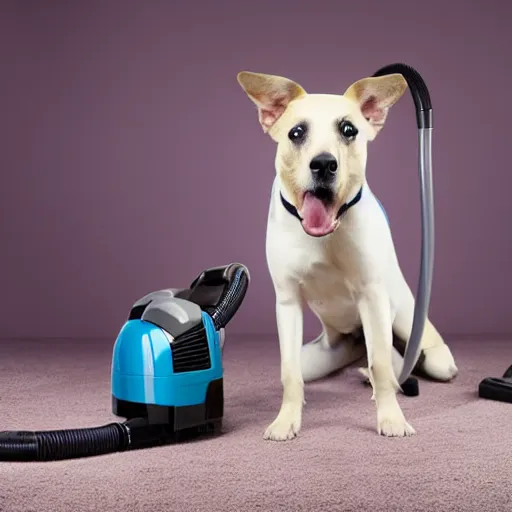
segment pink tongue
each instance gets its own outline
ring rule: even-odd
[[[320,235],[329,232],[331,228],[333,219],[331,214],[327,209],[323,202],[312,194],[308,192],[305,196],[302,209],[303,227],[308,233]]]

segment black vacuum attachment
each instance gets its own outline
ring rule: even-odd
[[[479,397],[492,400],[510,403],[512,403],[512,366],[510,366],[505,373],[502,378],[491,378],[493,377],[486,378],[479,384]]]

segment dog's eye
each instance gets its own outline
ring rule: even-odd
[[[306,134],[306,127],[303,125],[297,125],[290,130],[288,134],[289,139],[293,142],[299,142],[303,140]]]
[[[345,139],[350,140],[354,138],[355,138],[358,133],[358,131],[356,127],[351,123],[347,121],[342,121],[339,125],[339,129],[341,134]]]

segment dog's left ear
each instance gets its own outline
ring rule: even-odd
[[[356,82],[349,87],[344,94],[344,96],[354,101],[358,104],[363,115],[373,128],[373,136],[370,140],[374,138],[382,128],[385,123],[389,109],[397,102],[407,89],[407,82],[401,74],[391,74],[378,77],[371,77],[362,79]]]
[[[280,76],[257,73],[247,71],[243,71],[237,74],[237,79],[240,85],[249,97],[258,108],[258,117],[264,132],[267,134],[284,112],[290,102],[306,94],[305,90],[298,84],[291,80]]]

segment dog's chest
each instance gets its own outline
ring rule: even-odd
[[[317,307],[322,307],[330,303],[342,301],[347,302],[352,301],[353,293],[353,285],[347,275],[342,266],[326,261],[316,261],[310,263],[305,269],[304,267],[299,281],[304,298],[310,303],[314,303]]]
[[[337,266],[327,263],[316,263],[310,267],[308,272],[300,279],[301,294],[311,310],[326,324],[336,329],[340,332],[352,332],[359,322],[359,318],[353,283]]]
[[[310,308],[326,323],[344,332],[349,332],[358,322],[356,295],[359,279],[359,268],[353,246],[345,240],[337,240],[332,237],[330,243],[319,240],[309,240],[304,243],[292,245],[287,243],[288,251],[280,253],[286,262],[285,266],[299,283],[302,296]]]

